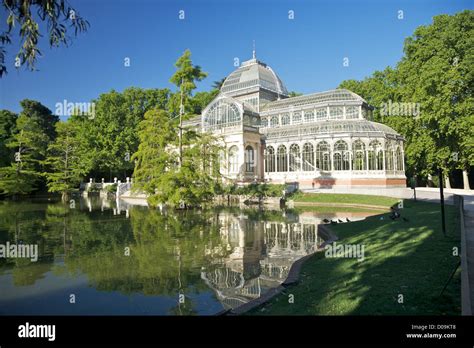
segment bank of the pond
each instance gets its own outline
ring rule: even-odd
[[[339,237],[338,244],[364,245],[364,261],[359,261],[355,258],[329,258],[322,252],[316,254],[305,262],[301,268],[300,279],[296,285],[288,286],[286,290],[261,306],[247,313],[251,315],[445,315],[457,315],[461,314],[460,291],[460,268],[441,296],[440,294],[459,260],[459,256],[453,256],[453,248],[460,248],[459,218],[454,207],[446,206],[448,232],[445,238],[442,233],[439,205],[422,202],[404,201],[405,208],[400,212],[405,219],[391,220],[388,213],[370,217],[362,221],[350,223],[331,225],[330,229]]]

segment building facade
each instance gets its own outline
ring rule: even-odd
[[[301,188],[314,187],[406,187],[404,162],[403,137],[388,126],[372,121],[373,107],[357,94],[344,89],[338,89],[290,98],[287,90],[279,77],[268,65],[256,59],[254,54],[253,59],[246,61],[226,78],[217,97],[204,109],[201,116],[186,122],[187,126],[196,127],[205,132],[209,132],[221,138],[227,151],[222,157],[221,172],[228,181],[245,182],[298,183]]]

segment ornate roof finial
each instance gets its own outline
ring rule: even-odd
[[[256,53],[255,44],[255,40],[253,40],[253,57],[251,58],[256,59]]]

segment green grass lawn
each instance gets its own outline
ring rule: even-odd
[[[339,238],[338,244],[365,244],[365,258],[362,262],[354,258],[326,258],[323,252],[317,253],[304,264],[301,271],[299,283],[289,287],[281,294],[262,306],[246,314],[259,315],[441,315],[445,314],[459,315],[461,311],[460,294],[460,267],[442,296],[440,293],[460,258],[453,255],[453,247],[460,249],[460,235],[458,214],[453,206],[446,206],[448,234],[445,238],[442,233],[439,204],[409,201],[405,200],[401,215],[410,221],[399,220],[393,221],[388,218],[388,213],[369,217],[365,220],[329,226]],[[294,303],[290,304],[288,300],[291,293],[294,297]],[[399,294],[403,295],[403,303],[398,302]]]
[[[336,208],[333,206],[311,206],[297,206],[293,208],[297,213],[308,212],[312,212],[321,214],[341,213],[345,212],[350,213],[366,213],[370,215],[379,214],[386,212],[388,210],[384,207],[378,208],[350,207],[352,206],[339,206]]]
[[[311,203],[334,203],[357,204],[377,205],[387,207],[389,207],[397,203],[400,199],[395,198],[391,197],[367,195],[347,194],[318,193],[303,193],[299,192],[290,197],[294,202]]]

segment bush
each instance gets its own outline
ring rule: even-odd
[[[87,190],[87,192],[100,192],[100,187],[96,184],[94,183],[90,185],[89,186]]]
[[[223,188],[224,194],[229,194],[242,195],[261,198],[266,197],[280,197],[284,194],[282,193],[285,188],[285,185],[267,184],[257,184],[253,183],[246,186],[229,185]]]
[[[106,192],[111,193],[116,193],[117,189],[117,185],[115,182],[114,184],[106,186],[105,189]]]

